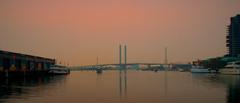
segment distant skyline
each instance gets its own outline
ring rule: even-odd
[[[227,53],[226,43],[227,27],[230,23],[230,18],[240,13],[240,0],[0,0],[0,49],[3,50],[40,56],[54,58],[63,62],[68,62],[72,65],[81,65],[96,64],[96,58],[99,57],[99,63],[118,63],[118,48],[120,44],[128,46],[128,62],[143,62],[164,63],[164,48],[168,46],[168,61],[171,63],[185,63],[199,59],[204,59],[212,57],[222,56]]]

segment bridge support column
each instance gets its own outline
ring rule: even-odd
[[[122,69],[122,47],[123,46],[119,45],[119,69]]]
[[[124,57],[125,55],[124,60],[124,65],[125,63],[124,68],[125,69],[127,69],[127,46],[125,44],[124,49]]]

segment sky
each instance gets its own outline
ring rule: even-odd
[[[82,65],[87,65],[96,64],[96,58],[99,57],[99,64],[118,63],[118,50],[119,44],[127,45],[128,49],[128,63],[142,62],[153,63],[164,63],[165,48],[168,47],[168,61],[171,63],[187,63],[194,60],[222,56],[227,53],[226,42],[227,25],[230,23],[230,17],[234,16],[240,13],[240,0],[0,0],[0,49],[3,50],[40,56],[57,59],[58,62],[67,63],[73,66]]]

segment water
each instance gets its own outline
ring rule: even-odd
[[[124,72],[119,73],[119,71],[105,71],[101,74],[97,74],[96,72],[84,71],[77,71],[75,72],[71,72],[71,74],[66,76],[55,76],[40,78],[23,78],[12,80],[7,80],[5,79],[0,81],[0,103],[239,103],[240,99],[240,76],[228,75],[200,74],[192,74],[188,72],[167,72],[135,71],[127,71],[126,76]]]

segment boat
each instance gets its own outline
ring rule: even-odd
[[[158,72],[158,69],[155,69],[152,71],[157,72]]]
[[[240,75],[240,61],[236,61],[234,62],[230,62],[223,68],[219,70],[219,73],[223,74],[236,75]]]
[[[56,65],[52,65],[54,66],[51,66],[49,72],[47,73],[51,74],[56,75],[61,75],[70,74],[70,69],[65,66]]]
[[[185,72],[186,70],[182,68],[181,68],[176,69],[180,72]]]
[[[191,71],[193,73],[210,73],[209,69],[207,68],[202,67],[204,66],[192,66]]]
[[[101,74],[103,70],[101,69],[103,68],[96,68],[96,70],[97,74]]]

